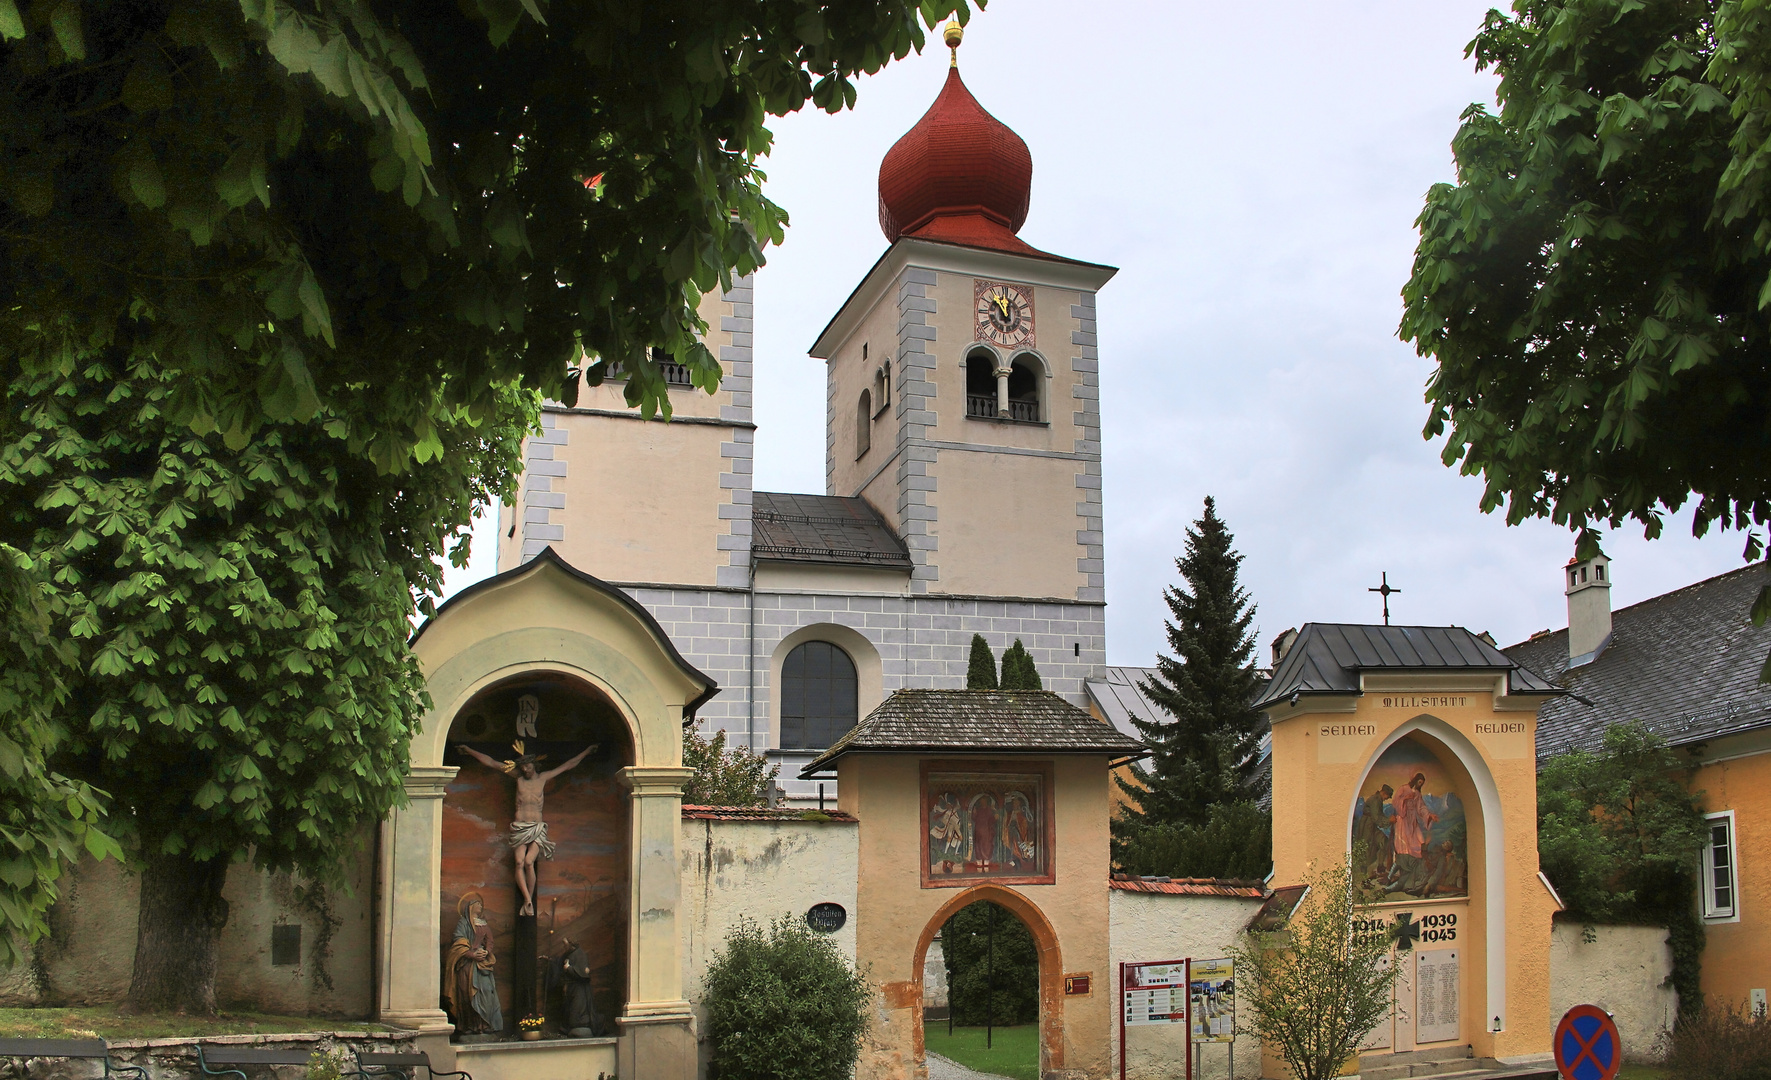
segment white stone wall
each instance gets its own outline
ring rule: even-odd
[[[954,598],[935,595],[838,595],[807,593],[757,593],[752,613],[750,593],[738,590],[629,587],[624,588],[651,612],[685,658],[720,684],[721,692],[699,709],[697,718],[704,731],[727,730],[730,745],[745,745],[748,736],[760,752],[779,745],[770,721],[770,662],[782,640],[804,626],[835,623],[860,633],[880,655],[884,695],[903,688],[963,689],[972,635],[980,632],[998,656],[1018,638],[1032,655],[1045,686],[1083,709],[1088,705],[1083,680],[1098,676],[1106,664],[1103,604]],[[795,779],[798,770],[813,754],[780,755],[782,788],[795,803],[815,803],[818,783]],[[836,784],[827,780],[826,797],[834,799]]]
[[[701,1070],[704,1077],[708,1053],[705,1008],[701,1000],[707,968],[723,945],[728,932],[745,917],[764,925],[782,915],[800,918],[816,903],[833,902],[842,905],[849,917],[845,926],[830,937],[852,963],[856,954],[855,926],[858,872],[858,826],[852,821],[806,820],[726,821],[686,818],[682,824],[680,925],[683,929],[684,994],[694,1008],[701,1044]]]
[[[1578,922],[1557,920],[1551,934],[1551,1025],[1557,1024],[1568,1009],[1579,1004],[1594,1004],[1612,1013],[1621,1034],[1625,1059],[1635,1061],[1659,1060],[1662,1040],[1677,1018],[1677,993],[1667,981],[1672,971],[1672,954],[1666,928],[1633,926],[1590,926],[1594,941],[1586,941],[1588,927]]]
[[[1111,994],[1115,1010],[1119,1007],[1117,985],[1119,963],[1225,958],[1262,903],[1256,899],[1149,894],[1113,889],[1110,894],[1110,971],[1098,974],[1094,992]],[[1186,1035],[1184,1024],[1136,1026],[1126,1029],[1126,1075],[1129,1080],[1170,1080],[1185,1073]],[[1239,1035],[1233,1046],[1236,1080],[1253,1080],[1261,1075],[1260,1044],[1253,1035]],[[1226,1080],[1229,1076],[1230,1044],[1205,1044],[1195,1080]],[[1113,1061],[1118,1062],[1119,1025],[1113,1024]],[[1237,1002],[1238,1031],[1246,1025],[1242,1001]]]

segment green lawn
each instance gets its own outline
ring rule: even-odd
[[[1616,1080],[1674,1080],[1672,1072],[1664,1068],[1650,1065],[1630,1064],[1623,1064],[1620,1069]]]
[[[982,1027],[956,1027],[950,1038],[945,1020],[925,1022],[925,1050],[939,1054],[974,1070],[1010,1077],[1016,1080],[1039,1080],[1038,1071],[1039,1053],[1037,1024],[994,1028],[991,1049],[986,1049],[986,1029]]]
[[[213,1018],[159,1014],[125,1015],[114,1005],[80,1007],[0,1008],[0,1037],[102,1037],[108,1040],[253,1034],[272,1034],[323,1031],[386,1031],[385,1026],[367,1022],[314,1017],[284,1016],[242,1012],[223,1012]]]

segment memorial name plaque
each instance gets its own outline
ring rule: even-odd
[[[1458,949],[1422,950],[1417,953],[1416,989],[1416,1043],[1452,1041],[1459,1037],[1459,974]]]

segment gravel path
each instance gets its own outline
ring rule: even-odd
[[[925,1057],[929,1080],[1008,1080],[1000,1075],[980,1072],[965,1067],[936,1053],[928,1052]]]

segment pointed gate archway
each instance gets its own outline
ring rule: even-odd
[[[922,1008],[922,975],[930,945],[942,926],[958,912],[978,901],[991,901],[1018,917],[1032,935],[1038,957],[1040,1074],[1064,1067],[1063,966],[1057,932],[1036,905],[1026,897],[1010,888],[993,884],[981,884],[955,894],[932,915],[917,940],[911,968],[914,973],[914,1043],[918,1062],[925,1061]]]

